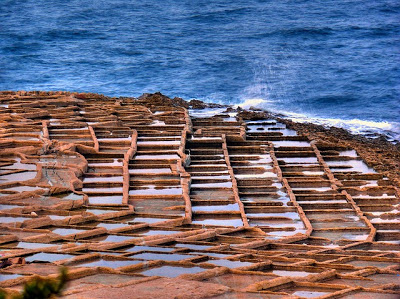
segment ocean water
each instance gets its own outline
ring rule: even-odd
[[[64,90],[101,93],[111,96],[137,96],[145,92],[160,91],[167,95],[223,103],[253,105],[285,114],[294,119],[341,126],[358,133],[383,132],[400,141],[400,2],[396,0],[382,0],[366,1],[358,0],[324,1],[289,0],[275,1],[250,0],[182,1],[74,0],[2,0],[0,7],[0,90]]]

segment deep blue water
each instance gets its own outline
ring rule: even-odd
[[[257,103],[264,108],[288,113],[294,118],[302,120],[307,116],[318,122],[326,122],[358,131],[367,129],[400,132],[400,2],[396,0],[363,1],[359,0],[324,1],[286,0],[277,1],[235,0],[199,1],[147,0],[138,1],[118,0],[96,0],[88,1],[68,0],[2,0],[0,7],[0,90],[65,90],[101,93],[112,96],[137,96],[144,92],[160,91],[168,95],[227,103]]]

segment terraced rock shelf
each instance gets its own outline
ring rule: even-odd
[[[11,294],[22,289],[23,283],[36,275],[56,277],[61,265],[68,267],[70,281],[64,298],[288,298],[400,298],[400,189],[395,180],[386,177],[365,163],[354,148],[346,144],[321,142],[300,134],[275,118],[267,118],[227,107],[167,98],[161,94],[145,95],[139,98],[108,98],[100,95],[57,92],[1,92],[0,97],[0,260],[0,287]]]

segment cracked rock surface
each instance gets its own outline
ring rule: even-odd
[[[22,289],[24,283],[35,275],[56,277],[61,266],[68,267],[69,284],[63,295],[68,298],[212,298],[398,298],[400,294],[400,199],[399,148],[382,139],[373,141],[333,128],[328,129],[310,124],[299,124],[275,117],[264,111],[248,111],[194,100],[172,99],[159,93],[144,95],[138,98],[110,98],[101,95],[63,92],[0,92],[0,287],[11,296]]]

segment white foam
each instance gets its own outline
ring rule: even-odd
[[[284,108],[285,104],[277,105],[280,104],[272,100],[254,97],[241,100],[243,102],[232,106],[235,108],[240,107],[244,109],[248,109],[251,107],[265,109],[272,112],[281,114],[294,121],[304,123],[310,123],[327,126],[332,126],[342,128],[347,130],[354,134],[360,134],[365,135],[378,133],[388,136],[388,140],[391,141],[400,140],[400,122],[375,121],[359,119],[356,118],[352,119],[328,118],[319,117],[314,115],[297,113],[280,109],[275,109],[280,106]],[[204,110],[203,111],[204,115],[195,115],[198,117],[210,117],[210,114],[218,114],[216,109],[209,108],[206,114]]]
[[[292,112],[292,115],[288,115],[294,120],[299,121],[308,121],[312,120],[315,123],[327,123],[334,126],[351,126],[355,128],[364,129],[372,128],[375,129],[389,130],[392,129],[392,124],[385,122],[366,121],[368,120],[353,119],[349,120],[333,118],[327,118],[307,117],[309,116],[299,114],[295,115]]]
[[[305,123],[310,123],[327,126],[332,126],[342,128],[347,130],[354,134],[360,134],[364,135],[377,133],[382,134],[389,136],[392,140],[400,140],[400,123],[392,123],[385,121],[374,121],[358,119],[323,118],[305,114],[283,111],[275,111],[286,115],[290,119],[296,122]]]
[[[353,133],[358,134],[364,134],[368,132],[373,132],[390,131],[394,129],[394,127],[391,123],[384,121],[379,122],[377,121],[372,121],[357,119],[348,119],[350,120],[335,118],[324,118],[309,116],[303,114],[293,113],[286,113],[291,120],[298,122],[311,122],[315,124],[326,125],[338,127],[342,128],[347,129]]]
[[[251,107],[259,108],[263,107],[265,103],[271,102],[271,101],[260,98],[251,98],[244,100],[244,102],[233,106],[236,107],[234,108],[240,107],[244,109],[248,109]]]

